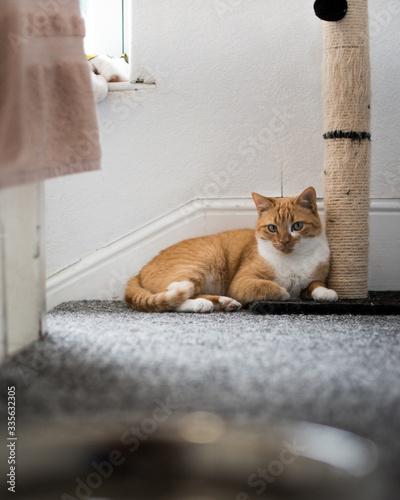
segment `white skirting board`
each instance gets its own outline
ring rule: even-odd
[[[138,229],[125,237],[83,258],[78,262],[47,278],[47,303],[49,309],[64,301],[88,299],[110,300],[123,298],[125,284],[130,277],[138,273],[142,266],[163,249],[183,239],[210,234],[225,230],[254,227],[257,217],[253,199],[197,199]],[[370,211],[370,235],[369,290],[400,290],[400,200],[372,200]],[[323,220],[323,202],[318,203],[320,214]]]

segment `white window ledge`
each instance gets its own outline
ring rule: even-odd
[[[157,86],[156,85],[155,83],[151,83],[147,84],[143,83],[119,82],[109,82],[108,85],[108,89],[110,92],[119,91],[137,91],[142,90],[153,89]]]

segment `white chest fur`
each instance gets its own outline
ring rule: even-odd
[[[324,263],[329,259],[329,248],[325,233],[319,236],[312,238],[302,238],[292,253],[286,255],[274,248],[270,241],[258,239],[258,249],[259,253],[268,263],[273,268],[276,277],[274,281],[288,291],[291,297],[296,298],[300,296],[301,291],[309,285],[312,279],[312,274],[319,264]]]

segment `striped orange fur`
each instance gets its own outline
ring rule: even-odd
[[[214,310],[234,311],[254,300],[283,300],[301,296],[316,300],[337,300],[337,293],[324,287],[329,269],[329,249],[317,208],[315,191],[311,186],[294,198],[269,198],[253,193],[253,197],[259,216],[254,230],[244,229],[224,232],[212,235],[184,240],[164,250],[146,265],[142,269],[138,275],[130,279],[126,287],[125,301],[138,311],[150,311],[207,312]]]

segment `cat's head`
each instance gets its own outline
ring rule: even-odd
[[[301,245],[302,240],[318,236],[324,231],[318,213],[316,201],[316,193],[314,187],[309,187],[302,192],[299,196],[288,198],[268,198],[252,192],[252,194],[259,216],[256,226],[256,236],[262,240],[269,241],[275,249],[285,254],[289,254]]]

